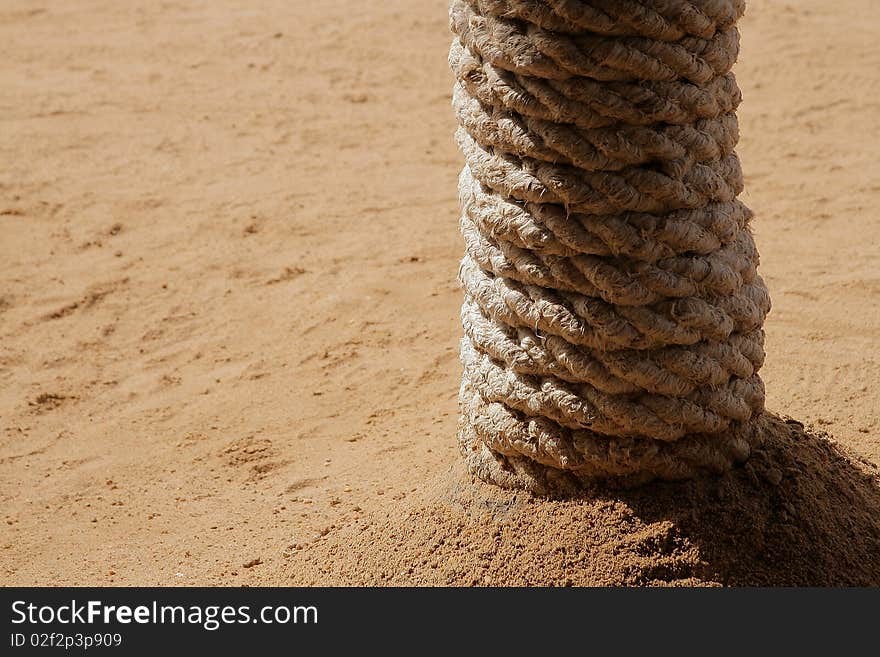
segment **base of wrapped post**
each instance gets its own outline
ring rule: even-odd
[[[538,464],[526,458],[495,457],[466,427],[462,435],[469,474],[460,462],[424,480],[416,491],[365,511],[364,515],[291,552],[281,585],[366,586],[719,586],[878,586],[880,580],[880,473],[876,467],[852,454],[823,435],[809,433],[800,422],[767,412],[752,424],[758,434],[745,436],[752,450],[747,462],[720,475],[625,488],[589,487],[590,479]],[[503,489],[499,486],[543,492],[539,495]]]
[[[469,471],[481,480],[506,488],[526,490],[538,495],[564,496],[577,494],[598,484],[624,488],[639,486],[655,480],[676,481],[725,472],[746,460],[765,434],[764,415],[759,415],[744,423],[736,423],[722,433],[688,435],[674,441],[667,442],[644,438],[625,438],[606,436],[583,430],[570,430],[544,417],[527,417],[497,403],[487,403],[464,381],[460,393],[461,414],[458,433],[459,445]]]

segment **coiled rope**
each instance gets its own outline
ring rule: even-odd
[[[456,80],[452,104],[460,127],[455,136],[467,162],[459,178],[462,232],[467,250],[459,274],[464,289],[460,445],[472,472],[490,482],[538,491],[569,490],[597,477],[632,484],[656,478],[678,479],[725,470],[748,457],[765,398],[758,372],[764,359],[762,326],[771,302],[757,270],[758,254],[749,229],[751,213],[737,198],[744,185],[737,155],[739,89],[730,70],[738,55],[739,35],[735,25],[744,12],[744,0],[453,0],[449,19],[455,37],[448,59]]]

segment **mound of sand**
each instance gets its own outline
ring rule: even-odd
[[[455,469],[398,506],[297,548],[284,584],[375,585],[880,585],[880,474],[875,466],[846,454],[826,436],[809,434],[798,421],[766,416],[766,440],[745,465],[720,478],[653,485],[636,490],[594,491],[576,499],[542,499],[486,485]]]

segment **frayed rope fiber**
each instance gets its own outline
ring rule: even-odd
[[[449,23],[455,35],[448,59],[456,81],[452,100],[459,127],[456,137],[466,163],[459,180],[462,232],[467,250],[459,272],[464,291],[459,443],[471,471],[488,482],[540,492],[574,491],[599,478],[631,486],[655,479],[687,479],[703,473],[720,473],[746,459],[758,439],[765,392],[758,372],[764,360],[763,322],[770,308],[769,294],[757,271],[758,255],[749,227],[751,212],[737,199],[744,182],[735,149],[739,136],[736,112],[741,96],[731,69],[739,52],[737,21],[744,12],[744,0],[452,0]]]

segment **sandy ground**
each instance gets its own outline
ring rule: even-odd
[[[0,584],[275,584],[295,545],[341,530],[356,518],[387,510],[455,461],[458,319],[456,178],[461,161],[452,139],[445,2],[427,2],[109,2],[53,3],[7,0],[0,7],[0,524]],[[740,111],[747,203],[756,211],[756,237],[775,306],[766,326],[768,407],[823,430],[868,460],[880,464],[880,181],[880,5],[873,0],[753,0],[743,25],[743,50],[737,70],[746,100]]]

